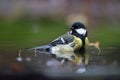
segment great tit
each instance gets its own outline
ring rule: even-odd
[[[71,57],[75,51],[79,51],[86,47],[89,43],[89,41],[87,35],[87,30],[85,26],[80,22],[77,22],[73,23],[70,29],[70,31],[54,40],[50,43],[48,45],[40,46],[30,49],[30,50],[34,50],[39,53],[44,53],[51,54],[49,55],[55,58],[62,58],[69,59],[69,61]]]

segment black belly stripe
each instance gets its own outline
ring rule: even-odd
[[[76,33],[71,33],[77,37],[79,37],[82,41],[82,47],[84,47],[85,43],[85,37],[75,32]]]
[[[85,38],[81,38],[83,44],[82,45],[83,48],[85,45]]]

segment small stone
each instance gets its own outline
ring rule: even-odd
[[[17,61],[19,62],[23,61],[23,58],[21,57],[17,57]]]
[[[29,57],[28,56],[25,60],[29,62],[31,61],[31,58]]]

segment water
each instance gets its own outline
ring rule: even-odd
[[[0,31],[0,75],[6,76],[9,75],[16,75],[17,77],[22,76],[22,79],[25,75],[28,79],[32,77],[28,75],[32,75],[35,79],[43,78],[44,79],[56,79],[54,78],[63,79],[89,79],[95,79],[99,80],[104,79],[104,80],[115,79],[119,79],[120,71],[120,52],[119,47],[120,39],[118,36],[120,33],[118,32],[119,28],[115,27],[118,29],[113,29],[113,27],[105,27],[99,29],[92,33],[93,29],[92,31],[93,28],[89,28],[89,39],[93,42],[97,40],[100,41],[100,46],[101,50],[100,54],[98,54],[98,50],[93,47],[89,47],[87,50],[87,54],[89,55],[88,63],[89,64],[85,65],[82,63],[78,66],[70,62],[69,62],[62,64],[48,55],[44,54],[37,54],[37,56],[32,52],[25,49],[27,48],[31,48],[40,45],[46,44],[48,43],[59,35],[60,35],[66,32],[65,27],[65,25],[60,22],[55,23],[54,25],[52,22],[48,24],[41,23],[37,23],[31,22],[33,23],[28,22],[26,23],[20,22],[21,24],[16,23],[0,24],[2,25]],[[33,27],[34,25],[43,26],[47,26],[45,27],[40,27],[34,30]],[[56,30],[56,35],[52,30]],[[60,25],[57,28],[56,27],[56,25]],[[53,27],[46,27],[49,26],[47,25],[52,26]],[[19,56],[20,51],[21,49],[21,53]],[[45,33],[47,32],[46,31],[51,33]],[[53,24],[51,25],[49,25],[49,24]],[[48,35],[50,36],[45,36]]]
[[[12,54],[4,53],[4,54],[0,61],[2,62],[1,68],[0,71],[3,76],[3,74],[6,75],[6,74],[13,75],[17,74],[19,75],[23,74],[26,75],[30,73],[37,74],[42,74],[47,77],[50,78],[55,78],[62,79],[60,78],[82,79],[90,79],[88,78],[94,79],[98,79],[96,80],[103,79],[118,79],[120,74],[120,56],[119,49],[115,47],[110,48],[108,47],[101,47],[101,53],[99,54],[97,54],[97,50],[96,49],[92,47],[93,48],[88,48],[89,61],[87,65],[82,64],[82,63],[78,66],[70,62],[69,62],[62,64],[56,60],[50,57],[50,56],[43,53],[44,54],[39,54],[35,55],[34,52],[29,51],[25,50],[24,49],[21,53],[21,55],[19,55],[19,51],[15,51],[17,52]],[[81,70],[78,74],[77,71],[78,69],[82,69]],[[5,61],[1,61],[2,60],[3,60]],[[9,55],[11,56],[8,56]]]

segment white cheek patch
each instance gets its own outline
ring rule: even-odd
[[[85,35],[86,33],[86,29],[80,28],[81,29],[76,29],[76,32],[82,35]]]

